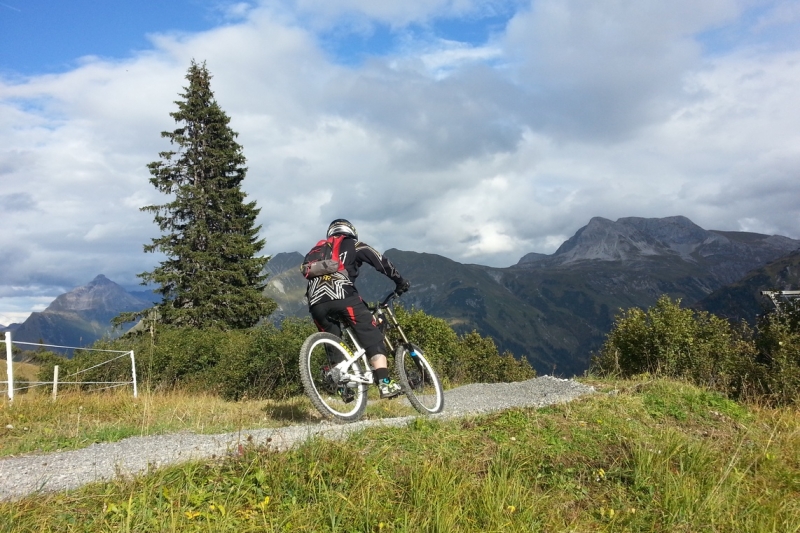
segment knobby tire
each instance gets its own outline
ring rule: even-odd
[[[398,378],[409,401],[416,410],[423,414],[433,414],[441,412],[444,407],[444,397],[442,385],[437,375],[419,347],[412,344],[411,348],[417,356],[412,356],[403,344],[397,348],[395,355],[395,361]]]
[[[351,402],[345,403],[340,385],[324,381],[322,368],[326,365],[334,366],[329,363],[326,348],[336,351],[346,358],[351,356],[344,347],[340,338],[332,334],[324,332],[320,332],[310,335],[301,346],[299,363],[301,380],[306,393],[314,406],[324,417],[337,422],[353,422],[358,420],[363,416],[367,401],[367,384],[359,384],[352,390],[354,397]],[[348,372],[355,373],[354,369],[363,374],[365,370],[359,359],[353,362]]]

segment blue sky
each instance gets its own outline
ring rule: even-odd
[[[128,288],[137,289],[136,273],[151,269],[159,258],[141,250],[157,232],[151,218],[137,208],[164,201],[148,182],[147,164],[168,148],[159,133],[174,126],[170,117],[191,60],[205,61],[213,76],[212,87],[239,138],[250,168],[244,188],[260,207],[267,254],[307,249],[333,218],[348,217],[373,246],[436,253],[464,262],[508,266],[530,251],[550,253],[595,215],[610,218],[685,215],[706,229],[754,231],[800,238],[800,179],[800,0],[645,1],[593,0],[476,1],[472,0],[326,0],[118,2],[4,0],[0,2],[0,262],[0,324],[17,321],[101,273]]]
[[[138,51],[149,48],[148,34],[177,31],[184,32],[204,31],[226,21],[214,7],[215,3],[204,0],[142,1],[53,0],[9,0],[0,4],[0,65],[6,73],[28,75],[66,71],[76,67],[79,57],[96,56],[111,58],[125,58]]]

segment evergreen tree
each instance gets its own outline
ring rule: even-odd
[[[145,252],[163,252],[168,258],[152,271],[139,274],[145,284],[156,283],[163,300],[156,307],[160,322],[195,327],[245,328],[252,326],[275,309],[275,303],[263,295],[266,278],[264,268],[269,258],[257,256],[266,242],[257,237],[261,227],[254,224],[260,210],[254,202],[245,202],[246,194],[240,189],[247,170],[241,146],[234,140],[239,135],[228,127],[229,119],[216,101],[210,87],[211,76],[204,63],[200,65],[192,61],[186,77],[189,82],[177,104],[178,110],[170,114],[179,126],[175,131],[161,132],[178,150],[159,153],[161,160],[149,164],[150,182],[161,192],[173,198],[168,203],[142,207],[143,211],[154,213],[154,220],[163,234],[144,247]]]

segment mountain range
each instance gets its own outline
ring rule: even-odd
[[[385,253],[412,284],[411,290],[403,298],[404,304],[445,319],[459,332],[477,331],[493,337],[499,348],[527,358],[539,373],[570,375],[581,373],[588,367],[591,351],[598,349],[619,310],[631,307],[649,308],[663,294],[682,299],[684,305],[695,305],[714,292],[741,279],[749,272],[787,255],[800,248],[800,241],[785,237],[743,232],[705,230],[684,216],[662,218],[621,218],[617,222],[595,216],[552,254],[527,254],[516,265],[501,268],[459,263],[438,255],[391,249]],[[266,292],[280,304],[276,319],[282,316],[305,316],[307,312],[304,296],[305,283],[296,268],[303,258],[299,253],[276,255],[275,260],[295,266],[273,275]],[[366,300],[376,301],[393,287],[390,281],[366,266],[358,280],[359,291]]]
[[[582,373],[588,366],[591,351],[598,349],[620,309],[651,306],[662,294],[681,299],[684,305],[704,309],[738,320],[750,320],[769,303],[758,291],[773,288],[796,288],[800,274],[800,240],[754,233],[705,230],[684,216],[661,218],[623,218],[613,221],[595,216],[552,254],[529,253],[516,264],[505,268],[460,263],[439,255],[392,249],[384,252],[413,286],[402,299],[403,305],[443,318],[459,333],[473,331],[493,337],[499,348],[527,358],[538,372],[568,376]],[[58,297],[44,312],[32,314],[15,332],[14,339],[78,346],[112,333],[108,321],[122,311],[140,310],[152,305],[153,293],[129,293],[101,275],[85,286]],[[269,278],[265,293],[279,303],[278,311],[271,318],[275,323],[287,316],[308,316],[304,280],[298,271],[303,255],[293,252],[274,255],[267,265]],[[367,266],[362,269],[357,283],[364,300],[376,301],[393,289],[393,283]]]
[[[122,312],[142,310],[153,305],[155,295],[151,291],[131,292],[125,291],[122,287],[100,274],[87,284],[59,296],[43,312],[33,312],[23,323],[7,329],[11,330],[15,341],[49,344],[63,346],[79,347],[88,345],[103,337],[118,335],[121,331],[115,331],[109,322]]]

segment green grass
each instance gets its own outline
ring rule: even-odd
[[[519,409],[450,421],[417,418],[404,428],[373,428],[354,434],[342,443],[313,439],[286,453],[253,446],[227,458],[170,467],[136,479],[94,484],[68,493],[37,495],[16,502],[0,504],[0,531],[339,531],[344,532],[563,531],[800,532],[800,414],[795,407],[775,409],[734,403],[714,393],[675,381],[592,381],[601,392],[566,404],[537,410]]]

